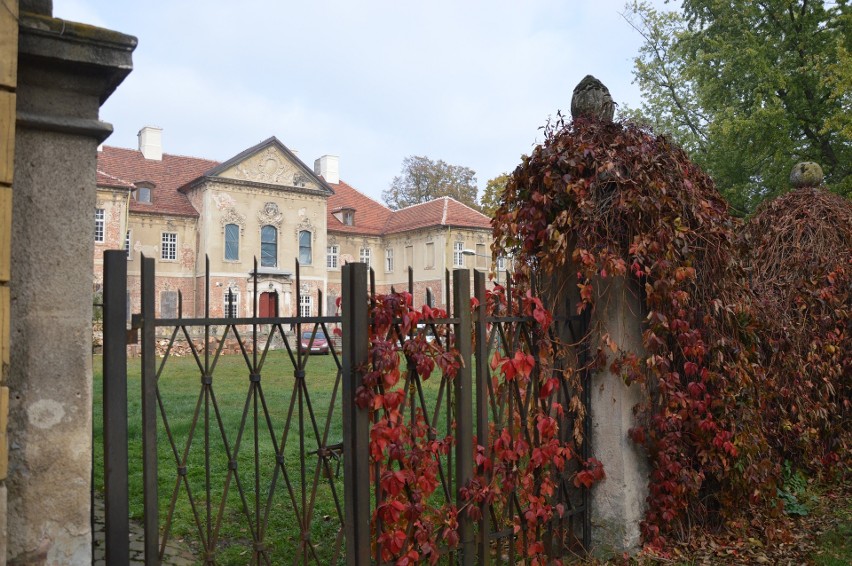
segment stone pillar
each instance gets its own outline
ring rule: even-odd
[[[17,78],[18,0],[0,0],[0,566],[6,565],[7,533],[7,494],[6,481],[8,470],[8,443],[7,439],[9,391],[8,380],[10,356],[9,347],[10,307],[10,282],[12,199],[15,129],[15,109]]]
[[[98,118],[100,106],[129,72],[136,38],[86,25],[54,19],[50,13],[50,2],[22,1],[19,25],[18,58],[11,253],[11,320],[9,390],[8,546],[6,552],[9,564],[91,564],[90,520],[92,437],[91,327],[92,309],[93,212],[96,199],[96,148],[113,130]]]
[[[593,487],[591,492],[592,552],[601,557],[636,551],[640,546],[639,523],[644,517],[648,492],[649,468],[645,451],[628,437],[628,430],[636,425],[633,407],[643,401],[640,387],[635,384],[626,386],[621,376],[612,373],[608,368],[619,352],[642,352],[642,310],[640,290],[636,281],[622,276],[596,280],[596,301],[590,327],[592,331],[592,353],[600,347],[607,357],[606,365],[591,377],[591,451],[593,456],[602,462],[606,476],[604,480]],[[606,333],[618,348],[618,353],[614,353],[602,339]]]

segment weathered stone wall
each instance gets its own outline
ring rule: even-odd
[[[6,555],[9,564],[91,564],[91,441],[92,389],[91,379],[93,216],[96,199],[95,155],[97,146],[112,130],[98,119],[99,107],[129,72],[136,38],[96,28],[53,19],[47,2],[39,15],[24,12],[39,3],[25,2],[20,15],[13,192],[10,300],[11,328],[8,386],[11,392],[9,413],[8,536]]]

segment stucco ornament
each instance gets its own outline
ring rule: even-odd
[[[295,168],[279,153],[272,147],[268,147],[265,151],[253,156],[236,166],[235,170],[237,174],[237,178],[253,181],[272,184],[282,184],[287,180],[292,180],[296,172]]]
[[[224,193],[217,193],[212,197],[216,203],[217,208],[220,210],[225,210],[236,206],[236,202],[230,194]]]
[[[261,210],[257,215],[258,220],[261,226],[266,225],[273,225],[279,228],[283,219],[283,215],[280,211],[277,204],[274,202],[266,202]]]
[[[304,230],[309,231],[312,235],[312,239],[316,241],[316,232],[315,228],[308,217],[304,217],[297,226],[295,230],[296,237],[298,237],[300,232]]]
[[[193,267],[195,263],[195,253],[193,247],[185,243],[183,243],[181,251],[181,266],[185,268],[189,269]]]
[[[222,233],[224,233],[226,224],[234,224],[240,226],[240,234],[244,235],[246,220],[244,216],[232,208],[228,208],[222,215],[220,219]]]

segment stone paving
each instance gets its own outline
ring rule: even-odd
[[[103,497],[99,493],[95,495],[94,509],[95,515],[93,551],[93,566],[106,566],[104,542],[105,538],[104,524],[105,510]],[[192,566],[200,563],[186,545],[178,541],[167,544],[161,566]],[[144,566],[144,548],[143,529],[142,525],[135,521],[130,521],[130,566]]]

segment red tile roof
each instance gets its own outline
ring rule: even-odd
[[[466,228],[491,229],[491,221],[489,217],[450,197],[443,197],[428,202],[410,206],[393,212],[384,229],[384,234],[397,233],[430,226],[449,226]]]
[[[126,181],[115,176],[106,173],[98,169],[97,172],[97,179],[96,183],[98,187],[102,187],[126,189],[132,189],[136,187],[132,182]]]
[[[448,226],[491,230],[491,219],[483,214],[450,197],[444,197],[394,211],[374,200],[341,180],[338,184],[330,185],[336,193],[328,198],[327,221],[328,230],[332,232],[377,235],[396,233],[432,226]],[[355,209],[354,225],[350,226],[345,225],[332,214],[344,209]]]
[[[135,183],[145,181],[153,183],[155,188],[151,191],[153,201],[149,204],[130,201],[130,212],[151,213],[197,217],[198,213],[189,201],[185,194],[178,192],[178,188],[218,165],[216,161],[197,158],[164,154],[161,161],[145,159],[140,151],[106,146],[98,154],[98,184],[102,186],[114,186],[108,182],[101,184],[101,179],[116,178],[124,182]]]
[[[338,184],[329,184],[334,191],[334,195],[329,196],[327,206],[327,230],[335,232],[377,235],[381,235],[388,219],[394,213],[390,209],[355,189],[341,180]],[[337,211],[345,208],[354,209],[354,226],[346,226],[332,214]]]

